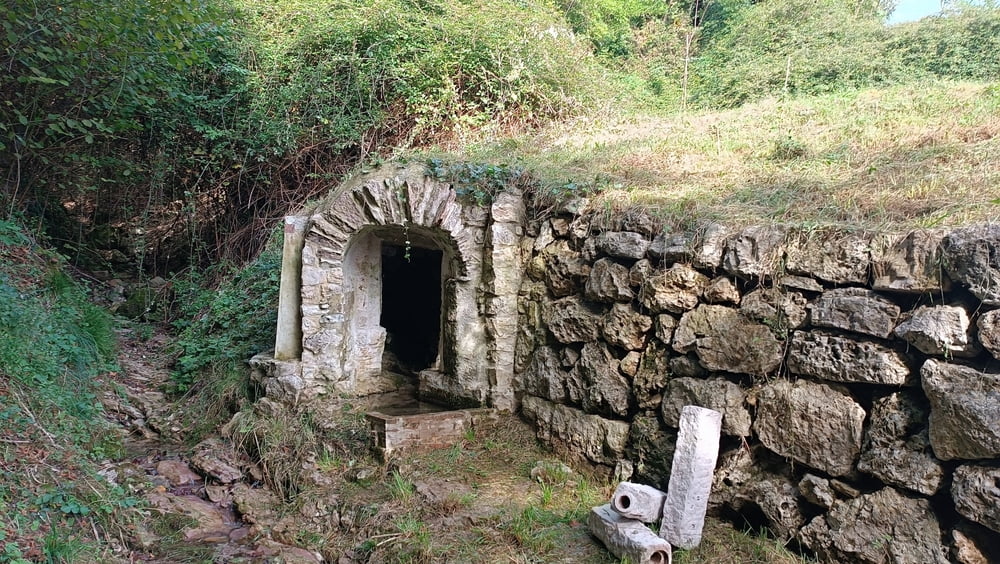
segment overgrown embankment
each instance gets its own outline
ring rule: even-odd
[[[41,247],[18,223],[0,220],[0,516],[0,561],[21,563],[31,561],[61,562],[104,559],[135,515],[131,509],[138,501],[97,475],[99,462],[121,454],[121,437],[105,418],[97,397],[114,367],[115,339],[109,314],[89,302],[86,290],[66,274],[64,258]]]

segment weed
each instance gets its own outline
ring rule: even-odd
[[[415,491],[414,484],[405,479],[397,470],[391,473],[390,491],[393,499],[404,501],[408,501],[413,498]]]

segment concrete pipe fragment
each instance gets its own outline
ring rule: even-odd
[[[633,564],[672,564],[672,549],[669,543],[658,536],[641,522],[624,518],[612,509],[611,504],[606,504],[592,509],[588,516],[588,526],[592,534],[604,543],[607,549],[618,558],[627,557]]]
[[[720,412],[695,406],[684,406],[681,411],[678,436],[669,481],[667,495],[663,508],[660,535],[672,545],[685,549],[695,548],[700,543],[719,447],[722,417]]]
[[[646,485],[627,482],[621,482],[616,488],[611,501],[612,509],[625,518],[638,520],[647,523],[653,523],[661,518],[666,494],[659,489]]]

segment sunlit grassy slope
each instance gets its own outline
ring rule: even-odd
[[[601,190],[592,203],[601,208],[648,207],[675,229],[698,219],[713,219],[733,224],[784,222],[808,226],[837,225],[876,229],[923,227],[995,220],[1000,216],[1000,84],[931,82],[789,100],[768,100],[725,111],[689,111],[667,115],[640,115],[611,111],[515,138],[478,140],[450,148],[458,158],[521,165],[550,185],[579,184]]]

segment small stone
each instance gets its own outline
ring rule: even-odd
[[[812,503],[825,509],[830,509],[836,500],[836,496],[828,480],[812,474],[806,473],[798,485],[799,490],[802,494],[803,498]]]
[[[740,300],[740,294],[738,289],[730,277],[721,276],[712,280],[704,290],[703,295],[706,302],[711,303],[726,304],[724,303],[737,304]]]
[[[187,463],[176,459],[168,459],[157,462],[156,472],[167,480],[172,487],[193,484],[201,482],[201,476],[194,472]]]

